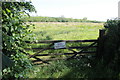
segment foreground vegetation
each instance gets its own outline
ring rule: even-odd
[[[20,72],[25,70],[26,68],[30,68],[31,66],[30,61],[29,61],[27,56],[20,51],[25,49],[22,47],[25,45],[24,40],[25,37],[27,37],[27,35],[31,33],[28,29],[28,28],[33,25],[28,25],[20,19],[24,17],[28,15],[25,13],[31,12],[35,12],[35,8],[34,7],[31,3],[32,2],[0,2],[2,5],[2,21],[1,19],[2,23],[2,34],[1,33],[0,35],[2,35],[2,50],[2,54],[6,55],[2,57],[2,59],[4,62],[2,65],[2,74],[3,80],[11,80],[11,79],[13,80],[19,77],[22,77],[23,75],[18,73],[20,73]],[[10,65],[11,64],[13,65]]]

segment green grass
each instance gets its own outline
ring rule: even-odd
[[[81,61],[79,60],[81,59],[76,59],[78,60],[68,60],[70,61],[61,60],[53,61],[51,64],[43,66],[37,66],[39,65],[35,66],[34,66],[33,70],[31,70],[29,74],[26,75],[30,78],[86,78],[84,77],[88,74],[86,72],[88,71],[85,71],[89,68],[88,64],[83,63],[85,62],[85,59]]]
[[[31,28],[35,34],[34,37],[36,37],[37,40],[76,40],[93,39],[97,39],[99,35],[99,29],[102,29],[103,27],[103,23],[85,23],[71,22],[61,23],[55,22],[57,23],[52,22],[50,23],[46,23],[42,22],[44,23],[33,23],[35,24],[35,28],[34,30],[31,26],[30,30]],[[50,65],[42,66],[35,66],[29,71],[29,74],[26,74],[24,75],[30,78],[86,78],[87,74],[88,76],[90,65],[89,67],[89,63],[88,65],[89,60],[82,58],[83,59],[69,60],[70,61],[62,60],[52,61]],[[61,53],[68,52],[68,50],[54,50],[56,51],[51,50],[49,51],[45,51],[41,54],[48,53]],[[90,44],[88,43],[84,44],[82,43],[78,44],[72,43],[74,44],[70,43],[66,45],[69,46],[78,46],[82,45],[84,46]],[[43,46],[43,47],[45,46],[40,44],[36,45],[32,44],[32,47],[38,47]],[[34,54],[33,51],[28,51],[32,54]],[[46,59],[45,57],[41,57],[41,58]]]
[[[77,23],[73,22],[75,23],[70,22],[62,23],[53,23],[55,22],[51,23],[53,22],[49,23],[41,23],[37,22],[39,23],[34,23],[35,25],[35,29],[33,29],[33,33],[35,33],[36,38],[39,40],[76,40],[91,39],[97,39],[97,38],[99,35],[99,29],[103,28],[103,23]]]

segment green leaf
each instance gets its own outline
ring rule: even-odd
[[[6,9],[6,10],[9,14],[11,11],[7,8]]]

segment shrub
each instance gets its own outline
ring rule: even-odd
[[[104,25],[104,26],[106,30],[105,36],[103,37],[104,41],[103,46],[104,44],[103,49],[103,51],[101,51],[101,56],[99,62],[97,60],[97,65],[96,64],[95,68],[97,67],[98,71],[97,69],[95,73],[98,72],[99,72],[99,74],[100,76],[104,73],[105,75],[106,73],[106,77],[111,76],[108,78],[112,77],[110,78],[118,78],[120,73],[119,74],[120,70],[120,63],[119,65],[120,61],[120,20],[116,19],[112,20],[107,20],[107,21]],[[104,68],[106,70],[103,72]],[[102,66],[102,67],[99,66],[103,65]],[[102,70],[102,73],[100,73],[101,72]]]
[[[30,32],[29,27],[32,26],[25,23],[21,20],[22,17],[27,16],[29,16],[25,13],[28,12],[33,12],[35,11],[34,6],[32,6],[30,2],[2,2],[2,37],[3,35],[2,39],[3,51],[2,49],[3,54],[4,54],[14,61],[14,64],[12,68],[5,68],[3,71],[3,79],[7,79],[7,80],[11,78],[14,78],[23,77],[23,75],[18,74],[23,71],[27,68],[31,66],[30,62],[25,54],[22,53],[21,50],[25,50],[23,48],[26,44],[25,45],[24,38],[30,35],[27,34],[31,34],[31,30]]]

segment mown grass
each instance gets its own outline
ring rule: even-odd
[[[57,23],[52,22],[50,23],[32,23],[35,24],[35,28],[36,29],[30,28],[33,29],[33,33],[35,33],[34,37],[36,37],[36,40],[76,40],[93,39],[97,39],[99,35],[99,29],[102,29],[103,27],[103,23],[79,23],[75,22]],[[80,59],[65,61],[67,60],[60,60],[54,61],[50,64],[46,66],[34,66],[34,67],[32,70],[28,71],[30,73],[24,75],[30,78],[87,78],[87,76],[89,72],[90,65],[89,64],[89,60],[88,60],[85,58],[80,58]],[[47,53],[61,53],[68,52],[68,50],[54,50],[56,51],[51,50],[49,51],[42,52],[44,53],[42,54]],[[69,43],[68,46],[74,46],[87,45],[90,43],[85,44],[81,44]],[[31,47],[39,47],[41,46],[40,44],[36,45],[36,44]],[[32,54],[33,54],[34,51],[28,51]],[[45,57],[41,57],[44,59],[45,59]]]

